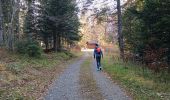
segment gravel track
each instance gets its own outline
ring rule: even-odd
[[[102,93],[105,100],[133,100],[129,97],[128,97],[118,85],[114,83],[110,80],[109,79],[102,71],[97,71],[96,66],[95,68],[96,64],[95,61],[93,61],[92,66],[93,74],[98,86],[100,89],[100,90]]]
[[[63,73],[61,73],[60,77],[55,81],[54,82],[49,89],[48,93],[45,95],[44,100],[84,100],[81,95],[81,92],[79,91],[80,87],[79,80],[80,68],[82,64],[85,60],[86,59],[88,59],[88,57],[92,57],[92,54],[90,53],[84,53],[84,56],[79,60],[75,62],[69,66],[68,67]],[[125,94],[119,86],[115,84],[111,81],[101,72],[96,70],[96,67],[94,59],[93,62],[91,65],[92,71],[94,76],[94,80],[96,80],[96,84],[99,88],[100,91],[105,99],[103,100],[133,100]]]
[[[81,100],[81,99],[80,95],[78,91],[79,87],[79,74],[80,66],[84,60],[84,58],[81,58],[83,59],[77,61],[69,66],[68,69],[66,69],[54,83],[50,88],[47,95],[46,95],[44,99],[47,100]]]

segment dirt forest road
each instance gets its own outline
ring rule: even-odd
[[[92,52],[84,52],[84,55],[78,60],[73,63],[74,64],[69,65],[67,69],[62,73],[61,73],[60,77],[56,80],[54,82],[49,89],[43,100],[131,100],[133,99],[128,96],[127,96],[125,92],[117,85],[107,78],[107,76],[101,71],[97,71],[96,69],[95,60],[91,60],[92,56]],[[91,61],[89,65],[90,66],[83,66],[82,68],[83,63],[88,60]],[[80,69],[85,68],[82,70]],[[88,69],[89,67],[89,71]]]

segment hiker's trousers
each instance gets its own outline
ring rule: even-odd
[[[101,65],[101,56],[97,56],[96,58],[97,68],[98,70]]]

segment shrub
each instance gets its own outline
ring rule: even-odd
[[[21,54],[25,54],[26,52],[26,48],[28,44],[28,41],[22,40],[24,41],[18,41],[16,44],[16,51]]]
[[[42,50],[38,43],[35,41],[19,41],[16,45],[16,51],[21,54],[25,54],[31,57],[40,57],[42,53]]]
[[[34,44],[30,44],[29,46],[28,44],[27,50],[26,50],[28,55],[31,57],[40,57],[41,55],[41,49],[38,45]]]

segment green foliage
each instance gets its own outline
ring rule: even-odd
[[[63,61],[64,62],[68,60],[72,59],[76,57],[73,53],[67,52],[57,52],[58,53],[41,54],[43,55],[39,58],[33,57],[35,58],[30,58],[29,56],[25,55],[17,55],[11,54],[11,58],[16,60],[16,62],[10,63],[7,65],[7,69],[11,71],[12,73],[16,74],[20,74],[24,68],[32,66],[36,69],[39,70],[37,69],[45,68],[49,68],[56,67],[56,65],[57,65],[61,62]]]
[[[40,57],[41,55],[41,49],[39,45],[32,43],[33,44],[29,44],[26,50],[29,56],[32,57]]]
[[[170,24],[170,12],[170,2],[167,0],[161,1],[163,0],[137,0],[134,4],[129,7],[123,14],[123,32],[125,39],[125,46],[127,51],[131,51],[132,53],[140,55],[140,56],[145,63],[151,67],[153,63],[158,62],[164,62],[164,67],[167,67],[166,63],[168,64],[170,61],[170,56],[169,58],[170,50],[170,32],[169,28]],[[158,65],[154,65],[155,67],[159,67],[161,66],[157,64]],[[160,53],[155,53],[158,52]]]
[[[16,51],[21,54],[25,54],[26,52],[26,48],[28,44],[28,42],[26,41],[18,41],[20,42],[16,43]]]
[[[22,66],[21,65],[17,63],[12,63],[14,64],[8,64],[7,69],[11,71],[11,72],[15,74],[19,74],[21,72],[22,68]]]
[[[36,34],[37,36],[36,32],[37,28],[36,30],[36,23],[37,19],[36,18],[34,10],[35,12],[35,8],[32,6],[36,6],[34,4],[34,0],[29,0],[28,3],[28,9],[27,13],[25,17],[24,28],[24,32],[25,34],[23,35],[27,36],[25,37],[31,40],[33,37],[34,35],[34,38]]]
[[[18,40],[16,39],[21,39],[22,41],[22,37],[23,37],[31,41],[35,40],[36,41],[43,41],[45,45],[46,49],[58,50],[62,50],[63,45],[66,46],[74,43],[80,40],[81,36],[77,33],[79,33],[79,27],[80,25],[79,20],[77,14],[77,10],[75,2],[71,0],[38,0],[39,4],[35,3],[38,1],[34,0],[26,0],[22,1],[18,0],[17,1],[9,0],[2,0],[2,9],[3,17],[2,15],[3,21],[3,30],[4,34],[3,35],[3,39],[4,45],[13,50],[13,44]],[[22,4],[20,7],[20,3]]]
[[[75,42],[73,41],[79,41],[81,37],[78,35],[79,31],[78,30],[80,25],[79,20],[77,16],[76,11],[77,10],[75,6],[76,6],[74,2],[71,1],[73,0],[49,0],[47,1],[43,1],[42,4],[43,9],[42,10],[38,19],[38,32],[40,37],[44,42],[46,46],[47,49],[50,41],[51,40],[49,39],[54,40],[53,46],[54,50],[56,49],[60,49],[63,47],[60,45],[63,45],[62,42],[73,43]]]
[[[4,93],[1,95],[0,93],[0,99],[2,100],[6,99],[7,100],[24,100],[24,96],[20,95],[22,94],[17,91],[14,91],[11,89],[11,90]],[[12,90],[13,92],[11,93]],[[1,93],[1,89],[0,91]]]
[[[3,16],[4,20],[3,18],[4,24],[8,24],[10,22],[10,18],[8,17],[10,13],[11,15],[12,11],[12,6],[11,1],[7,0],[9,1],[5,0],[1,0],[2,4],[2,7],[3,11],[2,9],[3,14],[4,18]]]
[[[145,67],[137,65],[136,65],[133,63],[123,63],[117,59],[113,59],[109,57],[105,57],[104,61],[102,63],[104,67],[104,69],[111,77],[113,79],[120,83],[123,86],[129,91],[135,100],[168,100],[170,97],[169,95],[170,91],[170,84],[168,84],[170,81],[169,77],[168,79],[169,74],[167,73],[152,73],[154,72],[148,69],[147,68],[143,69]],[[126,69],[125,67],[126,65]]]
[[[25,54],[31,57],[40,57],[42,53],[42,52],[41,48],[37,42],[25,41],[19,41],[16,45],[16,51],[21,54]]]

